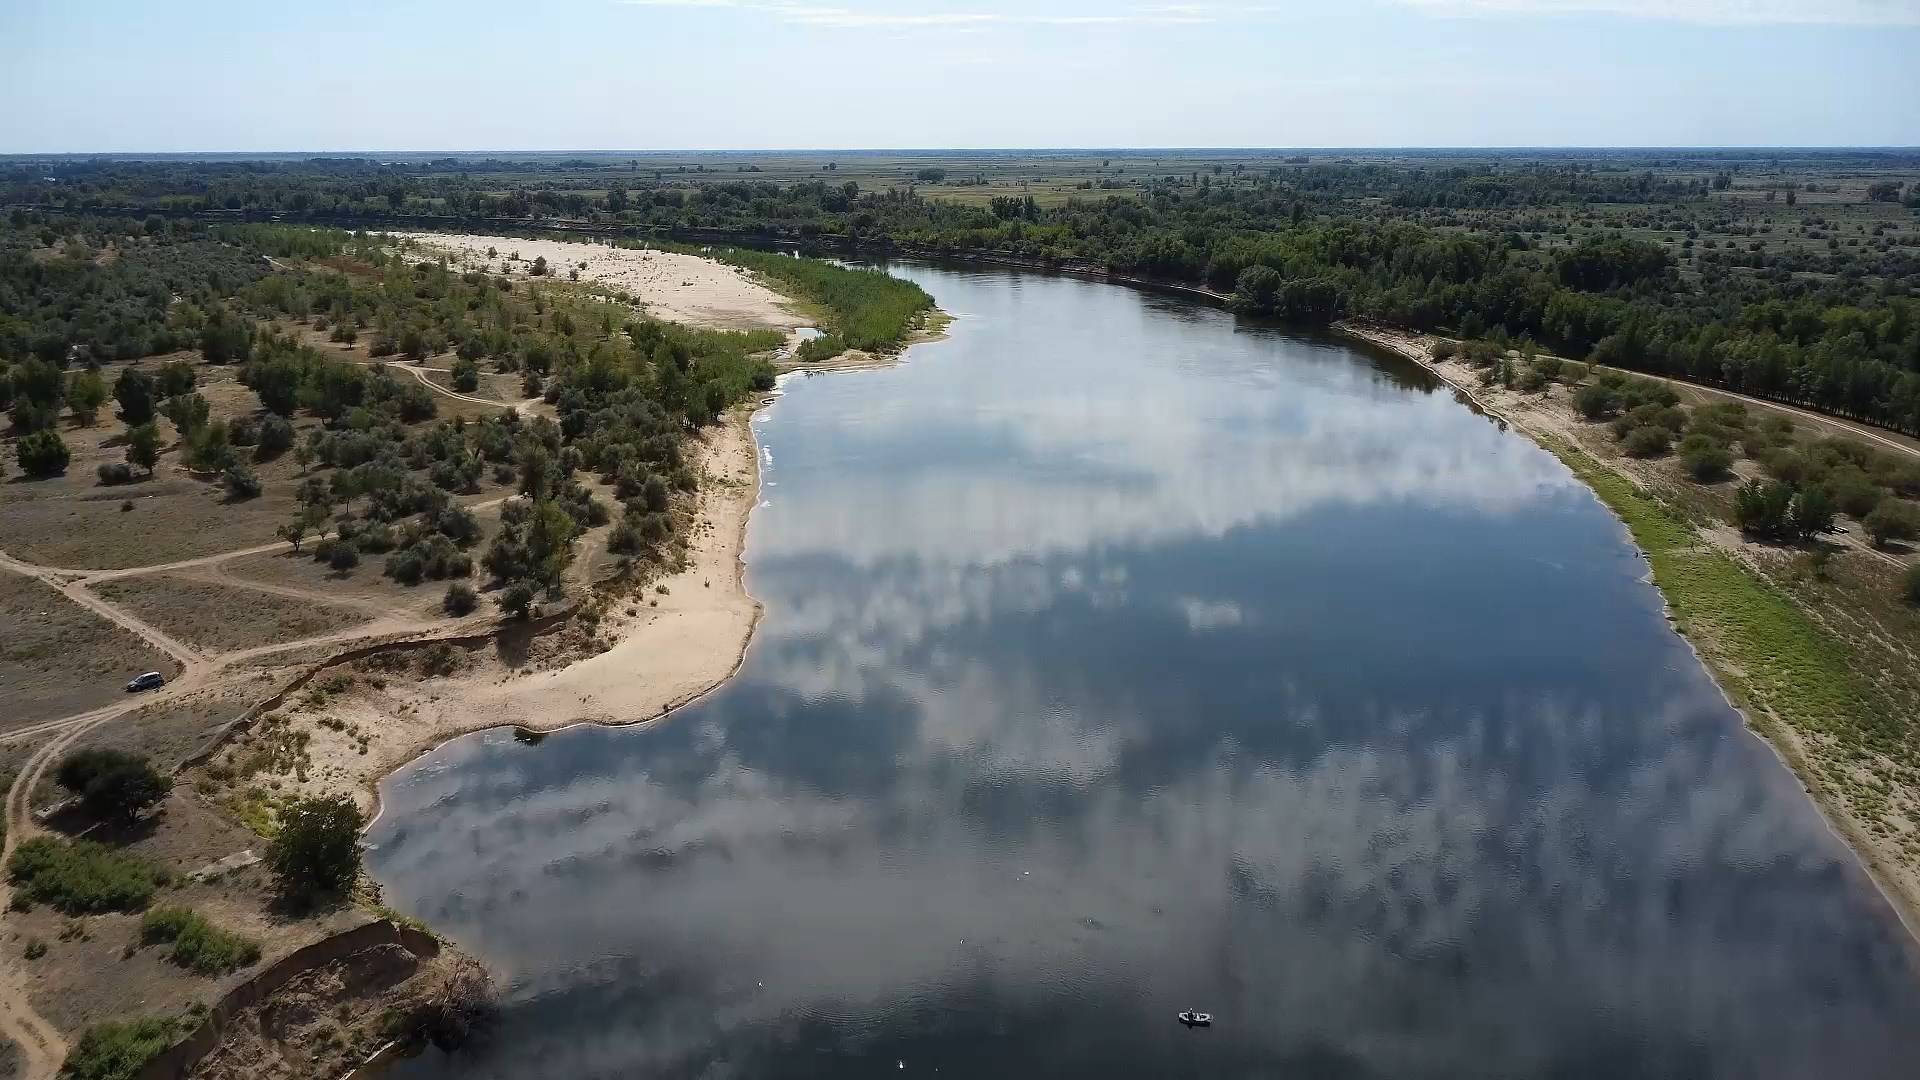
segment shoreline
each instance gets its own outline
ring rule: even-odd
[[[1743,729],[1758,739],[1795,779],[1831,834],[1840,841],[1906,932],[1909,952],[1920,959],[1920,896],[1913,895],[1884,865],[1885,858],[1867,832],[1830,797],[1822,780],[1806,764],[1799,737],[1788,722],[1768,715],[1763,723],[1755,718],[1763,715],[1758,707],[1742,704],[1730,688],[1733,679],[1726,666],[1733,662],[1705,648],[1693,635],[1683,632],[1666,587],[1658,579],[1650,553],[1642,546],[1625,515],[1583,473],[1568,452],[1593,460],[1584,450],[1570,444],[1565,451],[1551,444],[1559,438],[1536,430],[1494,406],[1442,370],[1411,333],[1378,329],[1341,322],[1332,327],[1341,334],[1385,350],[1415,363],[1489,417],[1522,434],[1542,450],[1556,457],[1621,526],[1649,569],[1643,579],[1657,591],[1669,630],[1682,640],[1725,702],[1741,718]],[[1608,468],[1595,459],[1595,468]],[[1742,565],[1741,573],[1753,574]],[[1631,478],[1621,477],[1638,488]]]

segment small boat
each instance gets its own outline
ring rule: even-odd
[[[1189,1027],[1211,1026],[1212,1014],[1190,1010],[1179,1012],[1178,1018],[1181,1023]]]

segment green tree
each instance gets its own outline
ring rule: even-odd
[[[144,756],[107,748],[77,750],[63,758],[56,770],[55,779],[59,785],[79,797],[83,808],[95,816],[130,821],[165,798],[172,788],[172,778],[158,772]]]
[[[565,572],[573,558],[572,541],[577,532],[575,521],[553,500],[543,500],[535,505],[526,529],[526,541],[530,561],[535,573],[550,593],[557,593],[562,586]]]
[[[50,429],[42,429],[23,436],[16,442],[15,453],[23,472],[32,477],[45,478],[64,472],[70,461],[70,452],[58,433]]]
[[[166,399],[190,393],[194,390],[197,379],[196,371],[189,362],[180,360],[166,362],[161,366],[156,382],[156,398]]]
[[[127,462],[144,470],[151,477],[160,457],[160,437],[156,424],[150,420],[132,427],[128,430],[125,454]]]
[[[67,402],[76,420],[84,426],[90,426],[96,422],[99,410],[109,398],[109,390],[101,376],[96,371],[84,370],[75,374],[70,381],[67,392]]]
[[[1789,512],[1794,492],[1790,486],[1780,481],[1751,480],[1735,489],[1733,507],[1735,523],[1745,534],[1775,539],[1784,532],[1789,522]]]
[[[1820,488],[1810,487],[1798,491],[1793,495],[1788,510],[1788,529],[1803,540],[1831,531],[1834,523],[1835,509],[1832,501]]]
[[[246,360],[250,355],[253,337],[252,321],[216,307],[202,328],[200,342],[203,359],[210,364],[222,364]]]
[[[155,382],[151,375],[138,368],[128,368],[122,370],[113,384],[113,395],[120,407],[118,417],[130,427],[144,424],[153,419],[156,405]]]
[[[342,895],[354,885],[361,871],[360,830],[364,823],[363,815],[349,796],[337,795],[297,799],[280,811],[280,828],[270,844],[266,861],[284,897],[304,906],[324,897]]]
[[[463,357],[456,360],[451,367],[452,382],[455,390],[465,393],[470,393],[478,389],[479,381],[479,367],[473,360]]]
[[[197,431],[209,423],[210,407],[206,399],[195,391],[166,398],[162,406],[162,412],[173,425],[181,438],[189,438]]]
[[[1235,281],[1233,303],[1235,310],[1251,314],[1269,314],[1273,312],[1283,283],[1281,273],[1266,265],[1253,265],[1242,270]]]

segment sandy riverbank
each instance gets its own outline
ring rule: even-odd
[[[597,243],[449,233],[397,233],[393,235],[432,255],[446,255],[454,267],[525,276],[534,260],[542,257],[555,281],[567,281],[574,270],[579,281],[606,286],[629,297],[653,317],[707,328],[792,330],[813,323],[808,317],[797,313],[793,302],[736,267],[710,259],[664,251],[615,248]]]
[[[1920,950],[1920,875],[1902,849],[1900,835],[1884,833],[1855,818],[1827,787],[1811,761],[1814,751],[1801,732],[1780,718],[1744,703],[1729,687],[1739,683],[1741,662],[1709,634],[1691,632],[1680,635],[1729,705],[1796,777],[1834,835],[1846,845],[1910,934],[1913,946]],[[1555,442],[1587,452],[1582,435],[1593,427],[1575,418],[1570,402],[1556,394],[1522,394],[1495,386],[1477,387],[1472,366],[1460,360],[1436,360],[1432,355],[1432,338],[1399,330],[1343,325],[1338,328],[1350,336],[1388,350],[1419,364],[1485,413],[1524,434],[1550,452],[1562,456]],[[1735,529],[1726,527],[1696,529],[1700,541],[1743,564],[1759,579],[1766,580],[1755,564],[1769,555],[1768,548],[1745,540]],[[1595,464],[1623,476],[1643,492],[1660,490],[1650,462],[1588,454]],[[1841,544],[1880,556],[1856,536],[1836,532]],[[1663,604],[1669,623],[1680,627],[1663,589]],[[1660,587],[1651,570],[1647,580]]]

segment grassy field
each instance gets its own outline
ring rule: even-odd
[[[367,620],[367,613],[350,608],[292,599],[284,596],[172,574],[120,578],[90,586],[96,594],[177,638],[212,652],[286,642],[342,630]]]
[[[122,699],[124,681],[142,672],[156,669],[170,675],[179,669],[168,657],[132,634],[77,605],[39,581],[0,570],[0,626],[6,627],[0,646],[0,731],[101,706]]]

